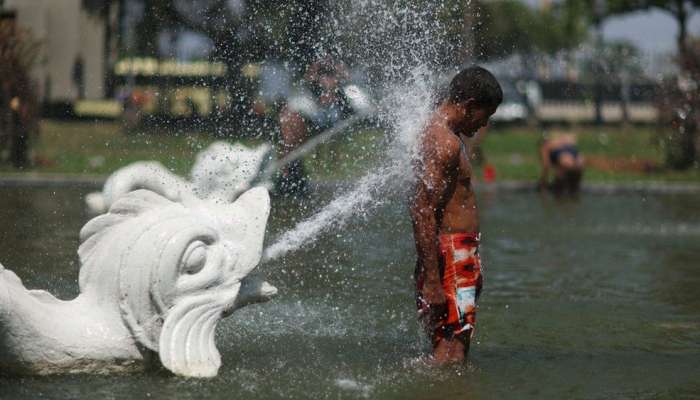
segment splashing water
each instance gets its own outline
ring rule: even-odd
[[[353,217],[361,213],[366,217],[371,211],[384,203],[385,193],[395,193],[408,187],[413,178],[412,163],[417,154],[417,139],[431,113],[435,99],[437,79],[434,66],[437,62],[436,54],[440,53],[434,27],[438,25],[433,18],[427,18],[431,13],[431,9],[387,8],[386,3],[372,4],[368,1],[356,4],[351,12],[343,11],[345,17],[343,21],[334,20],[336,29],[342,28],[342,32],[366,32],[360,40],[361,46],[354,45],[352,52],[355,57],[366,61],[376,59],[378,54],[383,54],[383,60],[379,61],[386,94],[379,104],[379,117],[389,128],[389,138],[384,157],[385,162],[376,170],[365,175],[352,189],[340,194],[316,214],[301,222],[293,229],[285,233],[266,249],[263,257],[265,261],[273,260],[316,240],[329,228],[340,229]],[[370,20],[370,25],[363,25],[363,30],[353,29],[352,24],[362,23]],[[374,18],[367,18],[369,9]],[[344,38],[335,38],[340,42]]]
[[[383,166],[361,178],[354,188],[338,196],[316,214],[301,222],[292,230],[287,232],[273,244],[265,250],[264,260],[272,260],[315,240],[326,230],[332,226],[336,228],[344,226],[351,217],[361,212],[365,214],[383,204],[384,193],[407,187],[406,183],[412,179],[411,162],[417,153],[416,138],[422,130],[430,112],[432,101],[431,91],[425,89],[428,82],[423,74],[416,74],[421,80],[415,81],[416,87],[410,92],[403,90],[397,90],[397,94],[402,92],[402,105],[395,117],[395,136],[387,150],[387,162]]]
[[[265,251],[264,260],[272,260],[315,240],[327,229],[332,226],[336,228],[344,226],[351,217],[361,212],[366,213],[383,204],[384,193],[406,187],[412,176],[411,162],[417,152],[416,139],[429,115],[432,102],[431,91],[426,90],[427,81],[424,74],[416,74],[420,80],[413,80],[416,84],[412,91],[400,90],[395,91],[402,94],[402,107],[396,109],[403,111],[395,114],[395,136],[387,150],[387,160],[383,166],[361,178],[354,188],[338,196],[316,214],[300,223],[292,230],[287,232]]]

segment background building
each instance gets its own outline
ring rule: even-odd
[[[106,54],[107,31],[104,17],[97,13],[90,13],[85,9],[81,0],[5,0],[3,9],[16,11],[18,27],[29,30],[34,38],[40,43],[39,60],[31,74],[36,83],[39,98],[44,104],[71,103],[80,98],[91,99],[103,99],[107,93],[106,80],[108,68],[106,64],[110,62]]]

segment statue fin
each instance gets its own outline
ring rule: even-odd
[[[223,307],[220,294],[214,292],[200,295],[180,302],[168,312],[161,330],[158,346],[159,357],[164,367],[179,375],[194,377],[212,377],[216,376],[221,365],[221,355],[216,347],[215,338],[216,327],[223,315]],[[223,297],[230,298],[230,292]],[[238,291],[239,287],[232,289]]]

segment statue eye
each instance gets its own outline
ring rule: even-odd
[[[181,271],[185,274],[196,274],[204,268],[207,260],[207,247],[205,243],[197,241],[199,242],[192,243],[187,250],[183,258]]]

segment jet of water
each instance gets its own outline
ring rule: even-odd
[[[263,260],[267,261],[275,259],[292,250],[298,249],[304,244],[313,242],[323,231],[332,226],[336,228],[344,226],[350,217],[362,210],[366,212],[382,204],[380,193],[386,188],[388,182],[399,178],[397,171],[389,168],[381,168],[382,173],[378,172],[365,175],[360,181],[355,188],[337,197],[316,214],[300,223],[292,230],[287,232],[272,245],[265,250]]]

